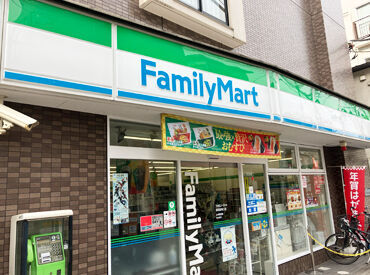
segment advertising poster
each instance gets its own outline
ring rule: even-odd
[[[141,216],[140,219],[140,231],[142,232],[155,230],[164,228],[163,227],[163,215],[161,214],[157,215]]]
[[[165,211],[163,212],[163,216],[164,228],[169,228],[176,227],[176,211],[172,210],[170,211]]]
[[[229,261],[237,258],[237,248],[236,243],[235,226],[229,226],[225,227],[221,227],[220,229],[221,233],[222,253],[223,257],[223,262]]]
[[[279,134],[268,133],[218,126],[195,121],[182,117],[166,114],[162,114],[161,120],[162,134],[162,148],[165,150],[170,150],[206,154],[210,154],[231,156],[254,157],[276,159],[281,158],[280,149]]]
[[[353,215],[358,215],[364,212],[365,206],[365,167],[343,167],[342,169],[343,173],[343,177],[345,193],[345,198],[347,211],[347,215],[350,217]],[[358,217],[360,222],[359,229],[364,230],[364,215],[361,215]]]
[[[129,204],[128,181],[128,173],[121,173],[112,175],[113,187],[113,225],[121,224],[129,222]]]
[[[302,209],[302,203],[301,199],[300,190],[298,189],[287,189],[286,193],[288,208],[288,210],[291,210]]]

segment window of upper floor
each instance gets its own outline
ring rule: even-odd
[[[362,6],[357,8],[357,17],[358,19],[362,19],[366,17],[370,16],[370,3],[368,3]]]
[[[231,48],[235,48],[244,44],[246,40],[243,0],[139,0],[139,5],[142,9],[155,14],[175,23],[192,31],[200,34],[213,40],[221,43]]]
[[[227,0],[179,0],[179,1],[184,3],[195,9],[220,21],[228,25]]]

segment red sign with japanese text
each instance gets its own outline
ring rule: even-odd
[[[363,213],[365,208],[365,167],[343,167],[343,176],[345,192],[345,197],[347,210],[347,214],[349,217],[353,215],[357,215]],[[364,215],[361,215],[358,217],[360,222],[359,229],[364,230]]]

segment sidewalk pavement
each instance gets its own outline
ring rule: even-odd
[[[360,257],[356,262],[350,265],[342,265],[338,264],[333,261],[330,260],[320,265],[316,266],[316,271],[317,269],[316,275],[337,275],[339,274],[344,275],[348,274],[353,275],[370,275],[370,264],[366,263],[368,259],[369,255],[365,255],[361,257]],[[299,274],[300,275],[308,275],[308,274],[312,275],[314,274],[311,269],[311,271],[307,271]]]

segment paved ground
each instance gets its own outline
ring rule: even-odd
[[[340,265],[330,260],[318,266],[317,265],[316,271],[317,270],[316,274],[319,275],[335,275],[339,274],[344,275],[348,274],[353,275],[370,275],[370,264],[366,264],[368,257],[367,255],[360,257],[356,262],[350,265]],[[311,275],[315,274],[311,271],[312,272],[308,272],[299,274],[300,275],[305,275],[309,274]]]

